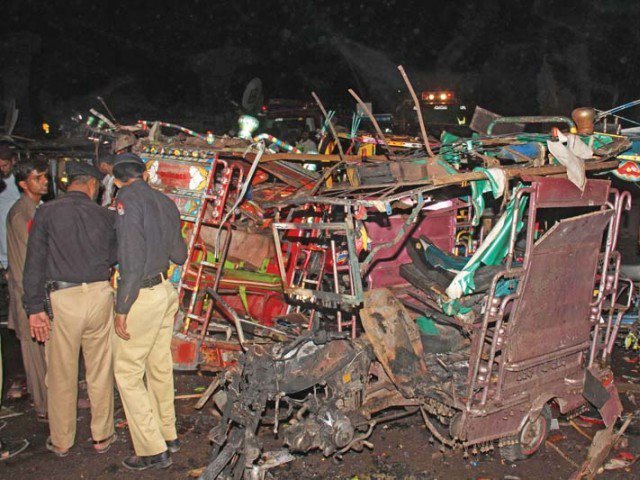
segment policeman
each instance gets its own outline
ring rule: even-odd
[[[131,433],[135,454],[125,459],[122,465],[133,470],[143,470],[149,468],[166,468],[172,464],[170,454],[178,451],[180,447],[175,425],[174,392],[171,349],[170,348],[174,317],[178,308],[178,295],[165,276],[171,262],[182,265],[187,259],[187,250],[181,234],[179,212],[174,203],[165,195],[153,189],[144,181],[145,167],[140,157],[131,152],[115,156],[113,169],[116,184],[120,189],[116,201],[116,226],[120,279],[117,292],[114,345],[114,373]]]
[[[79,355],[82,348],[86,370],[86,377],[91,409],[91,429],[95,450],[99,453],[106,452],[115,439],[113,415],[114,409],[113,372],[111,339],[113,312],[113,291],[109,283],[110,269],[115,264],[117,248],[114,227],[115,213],[101,207],[96,202],[102,176],[96,168],[86,162],[67,162],[66,173],[70,183],[66,194],[39,207],[36,211],[29,235],[23,281],[25,294],[23,300],[29,319],[31,334],[38,342],[45,342],[47,364],[48,410],[50,434],[46,447],[58,456],[66,456],[75,441],[78,371]]]

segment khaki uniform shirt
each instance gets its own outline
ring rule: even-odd
[[[23,284],[23,273],[26,257],[29,228],[38,204],[23,193],[19,199],[12,207],[7,216],[7,252],[9,268],[8,273],[8,280],[10,295],[10,303],[8,323],[9,327],[15,330],[17,338],[29,338],[29,324],[27,315],[22,305],[22,298],[24,293]]]

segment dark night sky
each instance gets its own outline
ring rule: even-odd
[[[617,0],[588,1],[522,0],[428,2],[408,0],[354,1],[203,1],[156,1],[114,2],[5,0],[0,35],[4,102],[8,96],[7,78],[19,72],[25,79],[12,85],[27,85],[30,116],[34,120],[96,105],[94,95],[102,95],[121,115],[178,118],[213,115],[233,107],[229,100],[238,101],[248,80],[256,76],[262,78],[266,97],[308,98],[313,89],[330,105],[351,104],[345,89],[353,87],[380,106],[391,105],[400,78],[392,67],[402,62],[418,88],[455,88],[469,103],[477,103],[504,114],[568,113],[567,109],[587,103],[603,109],[638,96],[640,2]],[[39,46],[15,49],[16,40],[26,38]]]

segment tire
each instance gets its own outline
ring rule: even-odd
[[[549,433],[551,421],[551,411],[548,405],[545,405],[538,416],[534,421],[528,420],[518,434],[518,442],[514,444],[500,447],[500,455],[506,461],[511,463],[531,457],[540,447],[546,439]]]

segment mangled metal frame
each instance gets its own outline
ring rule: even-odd
[[[587,399],[599,407],[608,425],[621,415],[620,404],[606,363],[621,314],[629,306],[618,304],[619,255],[614,250],[622,211],[628,198],[613,191],[613,201],[608,198],[608,182],[589,181],[586,193],[559,195],[555,204],[547,198],[546,203],[536,204],[535,197],[545,180],[530,179],[533,186],[520,191],[519,196],[532,195],[526,253],[534,247],[533,231],[536,210],[546,207],[592,207],[600,228],[600,240],[606,230],[605,249],[594,257],[594,270],[588,288],[598,294],[587,303],[588,311],[584,321],[594,333],[592,342],[581,343],[565,351],[561,349],[546,357],[522,363],[527,369],[571,357],[574,373],[582,371],[582,376],[563,380],[560,390],[551,389],[523,402],[504,398],[479,381],[484,342],[490,322],[495,324],[494,332],[498,332],[511,304],[517,304],[517,293],[501,298],[495,295],[497,282],[502,278],[519,279],[518,290],[523,285],[527,267],[513,265],[513,256],[516,228],[512,228],[509,252],[505,270],[495,276],[486,302],[485,313],[481,323],[469,327],[480,331],[471,347],[468,375],[462,382],[468,386],[466,394],[458,392],[453,383],[449,383],[450,395],[442,390],[436,395],[427,393],[434,380],[428,376],[429,368],[422,359],[423,353],[416,327],[398,314],[403,308],[392,295],[367,292],[361,316],[368,342],[356,341],[354,347],[368,358],[356,376],[361,399],[359,408],[334,411],[337,397],[329,396],[331,405],[317,406],[315,412],[298,415],[294,430],[283,434],[290,451],[305,452],[319,447],[326,455],[340,455],[352,448],[357,449],[370,445],[367,440],[376,424],[396,418],[396,414],[375,418],[376,414],[391,407],[403,407],[402,416],[420,411],[431,434],[445,445],[484,450],[493,448],[493,442],[498,440],[502,450],[509,452],[520,442],[523,429],[540,423],[545,404],[555,398],[562,412],[570,414],[585,405]],[[253,430],[245,440],[251,439],[253,455],[250,462],[242,451],[247,445],[241,441],[236,445],[238,455],[228,457],[225,466],[215,461],[216,469],[208,469],[209,474],[221,474],[232,463],[236,473],[260,470],[273,454],[263,456]],[[226,375],[232,385],[237,374],[246,379],[245,388],[234,388],[234,397],[225,400],[245,402],[252,396],[251,375],[247,375],[245,359]],[[327,373],[320,369],[322,380],[318,383],[336,391],[351,383],[353,372]],[[253,421],[262,416],[268,400],[275,400],[277,413],[280,402],[292,392],[280,390],[276,378],[273,385],[259,388],[276,389],[261,400],[261,407],[254,411]],[[318,348],[331,344],[326,332],[311,332],[300,340]],[[270,353],[260,352],[261,361],[282,361],[282,347],[275,346]],[[334,430],[335,425],[325,417],[329,410],[333,418],[348,418],[352,423]],[[494,335],[490,340],[490,363],[494,359],[501,335]],[[424,197],[417,197],[408,225],[424,206]],[[395,355],[402,351],[405,364],[399,371],[390,365],[399,360]],[[326,439],[344,435],[344,427],[349,431],[349,441],[332,442]],[[561,184],[563,189],[575,189],[567,180],[549,179],[549,183]],[[502,385],[507,368],[501,364],[497,385]],[[215,434],[212,439],[224,449],[230,444]],[[436,419],[450,425],[448,434],[437,425]],[[318,291],[305,295],[306,300],[318,298]],[[388,321],[385,310],[399,316]],[[230,414],[223,421],[240,423]],[[597,340],[600,329],[605,332],[603,341]],[[386,325],[375,334],[380,321]],[[352,298],[346,297],[345,305],[352,303]],[[305,370],[314,379],[313,369]],[[343,336],[333,341],[346,342]],[[282,226],[295,229],[298,224]],[[603,309],[607,318],[600,319]],[[344,359],[353,358],[343,352]],[[326,336],[318,341],[317,334]],[[437,357],[436,362],[447,368]],[[252,409],[242,408],[244,414]],[[369,261],[376,253],[370,252]],[[294,363],[297,357],[288,357]],[[330,430],[321,433],[322,427]],[[244,428],[252,428],[245,422]],[[594,239],[598,238],[597,227]]]

